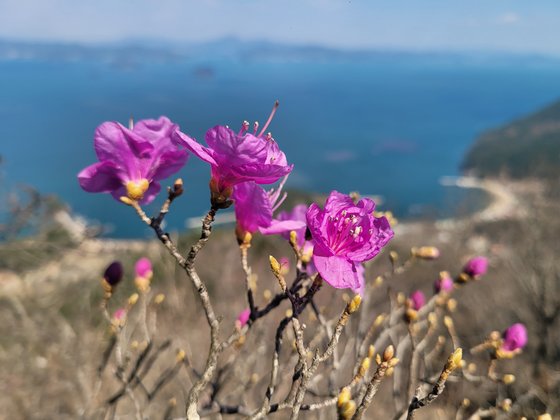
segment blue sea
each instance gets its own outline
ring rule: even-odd
[[[382,208],[392,210],[400,217],[439,217],[473,205],[481,197],[471,190],[460,191],[438,185],[439,177],[459,174],[461,159],[476,137],[484,131],[536,110],[560,97],[560,61],[537,58],[465,54],[346,54],[260,54],[246,55],[205,53],[203,48],[196,53],[155,59],[141,53],[130,62],[85,55],[74,57],[4,57],[0,59],[0,153],[3,159],[3,196],[18,185],[29,184],[43,192],[57,194],[76,213],[108,227],[107,237],[144,237],[150,235],[130,209],[105,194],[87,194],[78,187],[76,175],[82,168],[94,162],[93,133],[96,126],[107,119],[126,123],[131,115],[137,120],[167,115],[185,132],[203,142],[205,130],[217,124],[239,127],[244,119],[265,121],[275,100],[280,100],[280,107],[270,127],[270,131],[295,167],[287,188],[326,193],[333,189],[344,192],[355,191],[383,196]],[[168,221],[168,229],[183,229],[187,218],[202,215],[208,207],[209,168],[193,157],[179,175],[184,179],[185,193],[174,205]]]

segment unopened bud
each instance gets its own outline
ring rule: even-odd
[[[372,359],[375,354],[375,349],[374,345],[370,345],[368,349],[368,358]]]
[[[185,351],[181,349],[177,352],[176,359],[178,363],[179,363],[183,361],[185,359],[186,355]]]
[[[165,299],[165,295],[161,293],[157,295],[156,295],[154,299],[154,303],[157,305],[161,304]]]
[[[374,326],[377,327],[381,325],[385,319],[385,315],[383,314],[381,314],[377,316],[374,322]]]
[[[290,318],[293,316],[293,310],[291,309],[287,309],[285,313],[285,317]]]
[[[280,264],[276,258],[270,254],[269,259],[271,269],[275,275],[279,275],[280,273],[281,268]]]
[[[537,417],[537,420],[552,420],[552,416],[550,414],[546,413],[543,414]]]
[[[429,323],[431,327],[433,327],[437,325],[437,315],[433,312],[432,312],[428,314],[428,318],[427,318]]]
[[[374,281],[374,285],[377,287],[381,286],[383,283],[383,277],[381,276],[377,276]]]
[[[417,320],[418,316],[418,312],[415,310],[411,308],[408,308],[405,313],[406,320],[409,322],[413,322]]]
[[[361,296],[356,294],[348,305],[348,313],[351,314],[357,311],[360,306],[361,302]]]
[[[430,260],[438,258],[440,256],[440,252],[438,248],[431,246],[423,246],[419,248],[412,248],[411,252],[413,256],[417,257],[418,258]]]
[[[447,301],[447,310],[448,308],[449,312],[453,312],[456,310],[457,306],[457,301],[454,299],[452,298]]]
[[[453,328],[453,319],[449,316],[445,316],[443,320],[444,321],[444,325],[448,328]]]
[[[385,350],[383,354],[383,361],[387,361],[391,360],[394,356],[395,351],[393,345],[389,345]]]
[[[183,181],[181,178],[177,178],[179,179],[176,179],[173,185],[173,193],[175,196],[176,197],[180,196],[183,192]]]
[[[134,306],[137,302],[139,298],[139,297],[138,293],[133,293],[128,299],[128,305],[130,306]]]
[[[350,388],[348,387],[344,387],[339,394],[338,397],[337,403],[338,407],[341,407],[351,399],[351,395]]]
[[[370,359],[366,357],[362,361],[359,370],[359,376],[364,377],[368,370],[369,370],[370,364]]]
[[[468,398],[464,398],[462,402],[462,406],[466,408],[470,406],[471,402]]]
[[[266,301],[270,301],[272,297],[272,293],[269,289],[265,289],[263,293],[263,296]]]
[[[290,231],[289,238],[290,243],[294,248],[297,247],[297,235],[296,231],[292,231],[294,230]]]
[[[449,357],[446,364],[446,370],[452,371],[460,367],[462,359],[462,348],[457,348]]]
[[[121,281],[123,277],[124,271],[122,264],[118,261],[113,261],[106,269],[103,278],[106,282],[106,283],[112,287],[116,286]]]
[[[511,408],[512,404],[512,400],[508,398],[507,398],[502,401],[501,407],[504,412],[509,412]]]
[[[503,383],[507,385],[509,385],[515,382],[516,376],[512,374],[507,374],[503,376]]]
[[[399,257],[397,252],[395,251],[390,251],[389,256],[391,263],[394,264],[397,262]]]
[[[477,368],[475,363],[469,363],[467,367],[467,371],[472,374],[474,374],[475,373]]]
[[[389,367],[386,371],[385,376],[390,377],[393,375],[394,371],[394,367]]]
[[[400,360],[397,358],[393,357],[388,363],[389,368],[393,368],[398,364]]]
[[[345,402],[341,407],[340,406],[339,413],[342,419],[347,420],[347,419],[351,419],[352,417],[355,413],[357,408],[356,403],[352,400]]]
[[[380,354],[377,354],[375,357],[375,358],[377,365],[381,365],[382,361]]]
[[[141,293],[145,293],[149,291],[150,290],[150,286],[151,280],[149,279],[150,278],[137,276],[134,281],[136,287]]]

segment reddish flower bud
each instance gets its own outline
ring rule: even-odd
[[[463,272],[471,277],[475,277],[483,275],[487,272],[488,266],[488,260],[486,257],[478,256],[469,260],[463,268]]]
[[[503,341],[501,348],[507,351],[514,351],[522,348],[526,345],[528,340],[526,327],[522,323],[517,323],[512,325],[504,331],[502,335]]]
[[[124,272],[122,264],[118,261],[114,261],[107,267],[103,276],[105,280],[108,284],[112,286],[116,286],[122,279]]]
[[[412,306],[413,309],[417,311],[421,309],[425,304],[426,301],[425,296],[421,291],[417,290],[410,295],[410,299]]]

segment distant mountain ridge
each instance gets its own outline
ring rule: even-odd
[[[409,63],[412,58],[414,62],[431,66],[438,66],[452,64],[476,65],[487,64],[513,66],[537,66],[558,65],[560,57],[528,53],[512,53],[497,51],[465,51],[411,50],[384,48],[369,48],[347,49],[311,44],[289,44],[273,42],[265,40],[243,40],[233,37],[227,37],[210,41],[189,43],[164,40],[134,39],[116,42],[93,44],[74,42],[39,41],[0,39],[0,61],[20,60],[67,61],[94,60],[111,64],[130,63],[149,57],[153,62],[162,63],[180,60],[197,60],[201,58],[227,58],[241,60],[295,61],[346,60],[376,60],[381,64],[401,61]]]
[[[531,177],[550,179],[557,179],[560,175],[560,100],[531,115],[514,121],[502,127],[490,130],[482,134],[476,141],[467,154],[462,164],[462,170],[480,176],[496,176],[505,175],[516,179]]]

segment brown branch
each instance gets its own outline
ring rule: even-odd
[[[428,394],[424,398],[420,399],[418,395],[420,390],[418,389],[409,406],[408,411],[407,420],[412,420],[415,414],[415,410],[426,406],[432,403],[443,391],[445,387],[445,384],[450,374],[456,369],[460,367],[462,358],[462,349],[458,348],[449,357],[436,383]]]

